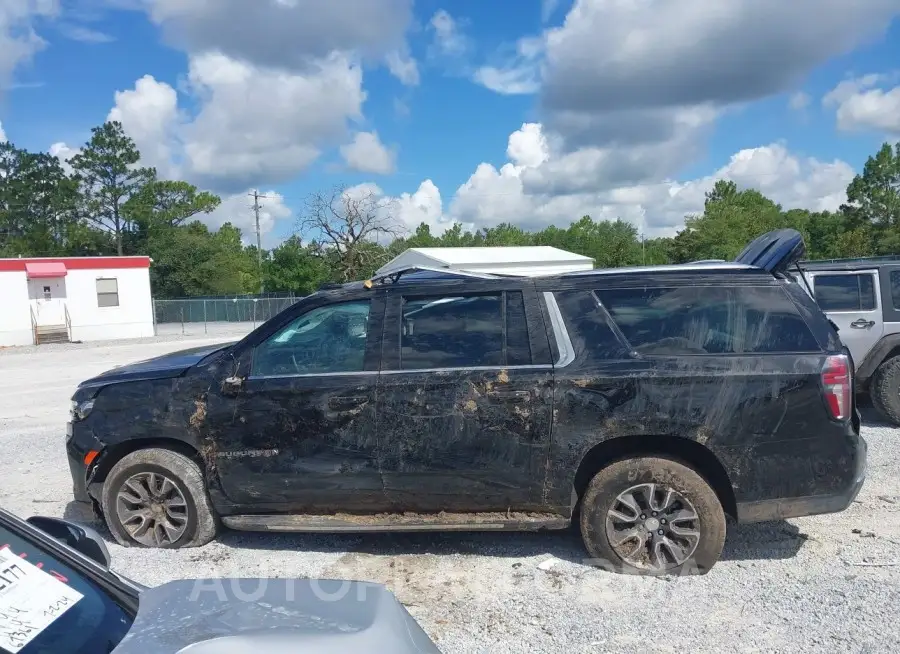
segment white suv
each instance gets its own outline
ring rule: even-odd
[[[841,340],[849,350],[856,367],[857,390],[868,390],[876,408],[893,423],[900,425],[900,256],[857,259],[802,262],[800,266],[815,300],[838,329]],[[797,272],[796,277],[804,285]]]

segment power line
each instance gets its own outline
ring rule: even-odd
[[[262,266],[262,253],[261,242],[260,219],[260,208],[259,199],[265,199],[269,196],[260,195],[256,189],[250,194],[254,201],[253,207],[255,218],[255,224],[257,244],[258,266],[258,270],[260,282],[260,293],[264,293],[264,284]]]

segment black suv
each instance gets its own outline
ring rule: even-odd
[[[610,569],[648,574],[706,572],[720,555],[725,537],[726,513],[744,523],[839,511],[848,506],[863,484],[866,453],[853,393],[853,368],[833,326],[787,271],[805,253],[801,236],[790,229],[760,236],[733,262],[602,270],[531,279],[417,269],[317,292],[290,307],[235,344],[190,350],[115,369],[81,384],[74,395],[67,444],[76,499],[95,503],[116,539],[126,545],[177,547],[206,544],[221,524],[240,530],[327,532],[563,529],[576,521],[594,562]]]

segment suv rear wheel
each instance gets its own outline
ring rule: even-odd
[[[598,472],[591,481],[582,499],[580,519],[581,534],[587,550],[599,566],[617,572],[648,575],[705,574],[716,563],[723,549],[726,530],[725,515],[716,493],[698,473],[681,463],[663,457],[641,457],[617,461]]]
[[[178,548],[204,545],[215,538],[218,528],[217,518],[206,492],[203,476],[197,464],[184,455],[166,449],[145,449],[126,455],[110,470],[103,487],[101,506],[107,525],[115,539],[123,546]]]
[[[872,402],[878,411],[896,425],[900,425],[900,356],[896,356],[882,363],[876,370],[871,381],[870,392]]]

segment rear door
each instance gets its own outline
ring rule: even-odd
[[[430,287],[427,291],[391,288],[385,320],[384,352],[379,380],[377,408],[380,458],[385,489],[397,510],[428,512],[466,512],[522,509],[540,504],[545,475],[553,407],[553,372],[549,360],[548,340],[532,283],[512,279],[505,288],[492,284],[480,291]]]
[[[849,350],[856,365],[860,364],[868,353],[881,338],[884,331],[883,314],[878,290],[880,282],[878,270],[866,270],[838,271],[811,271],[806,274],[811,283],[815,299],[819,306],[838,328],[841,340]]]

